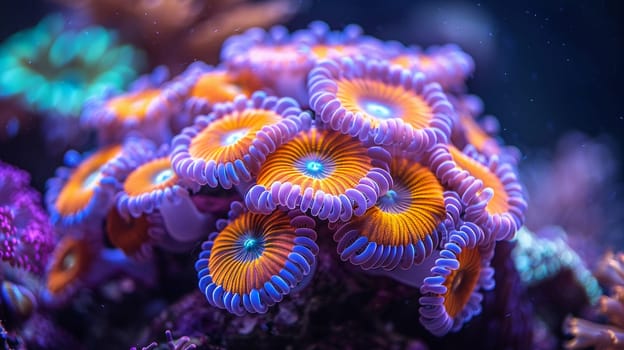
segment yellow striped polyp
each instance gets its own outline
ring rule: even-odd
[[[218,163],[222,163],[233,162],[244,157],[248,152],[257,133],[265,126],[274,124],[281,121],[283,117],[273,111],[260,109],[247,109],[240,112],[234,111],[210,123],[193,138],[189,146],[189,153],[192,158],[202,159],[208,162],[212,160]]]
[[[92,198],[94,189],[98,185],[102,175],[100,173],[102,166],[114,158],[121,154],[121,145],[114,145],[98,151],[86,159],[77,167],[61,190],[54,204],[55,210],[63,216],[76,214],[87,207]]]
[[[233,293],[248,294],[254,289],[262,289],[265,283],[269,281],[272,276],[279,275],[295,245],[295,228],[291,224],[287,213],[278,210],[269,215],[255,214],[248,212],[242,214],[227,225],[218,235],[214,241],[208,266],[214,283],[221,286],[225,290]]]
[[[301,193],[310,187],[315,191],[322,191],[326,194],[339,195],[356,186],[362,178],[366,177],[368,173],[373,167],[365,146],[355,138],[339,133],[313,128],[306,132],[303,132],[289,142],[281,146],[273,153],[268,156],[266,162],[261,166],[257,179],[257,184],[270,188],[273,183],[277,181],[283,183],[288,182],[301,187]]]

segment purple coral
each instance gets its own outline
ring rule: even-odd
[[[178,340],[174,339],[171,330],[166,330],[165,334],[167,341],[167,345],[169,350],[189,350],[198,348],[196,344],[192,343],[191,338],[187,336],[183,336],[177,339]],[[158,343],[154,341],[146,346],[141,348],[141,350],[150,350],[158,348]],[[130,350],[137,350],[137,347],[131,347]]]
[[[48,218],[41,206],[41,195],[29,186],[30,179],[27,173],[9,165],[0,162],[0,239],[2,243],[0,247],[0,258],[11,265],[37,274],[42,272],[46,261],[54,246],[55,240],[54,230],[48,222]]]
[[[280,96],[291,96],[303,105],[307,104],[306,80],[308,73],[314,65],[315,61],[307,46],[303,45],[301,41],[294,40],[285,27],[281,26],[276,26],[267,31],[260,28],[253,28],[240,35],[233,36],[224,43],[221,56],[228,70],[239,73],[246,72],[254,72],[263,85],[273,90]]]
[[[398,50],[396,56],[391,59],[392,63],[411,70],[423,72],[429,81],[437,82],[447,90],[461,90],[467,77],[471,75],[474,70],[474,62],[471,56],[464,52],[456,45],[449,44],[442,46],[433,46],[428,48],[424,51],[417,47],[411,47]]]

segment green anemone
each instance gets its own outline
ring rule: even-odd
[[[127,84],[134,80],[144,64],[144,54],[132,46],[119,44],[116,33],[99,26],[94,26],[76,29],[67,27],[69,22],[60,14],[53,14],[45,18],[34,27],[14,34],[0,45],[0,97],[16,97],[30,110],[46,113],[56,113],[63,116],[79,116],[84,102],[89,98],[99,96],[109,90],[123,90]]]

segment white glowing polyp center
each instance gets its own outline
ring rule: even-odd
[[[145,104],[145,100],[142,98],[136,98],[136,100],[132,101],[130,105],[131,105],[131,108],[136,110],[137,109],[141,109]]]
[[[157,185],[165,182],[169,180],[173,177],[174,173],[172,169],[165,169],[160,171],[153,176],[152,182]]]
[[[227,84],[224,88],[224,89],[227,93],[236,95],[238,94],[242,94],[243,92],[241,88],[239,86],[231,84]]]
[[[84,189],[91,189],[96,186],[99,181],[101,177],[101,173],[100,169],[98,169],[87,176],[87,177],[83,182],[82,184]]]
[[[461,287],[462,289],[462,283],[464,279],[465,275],[463,274],[466,273],[462,270],[461,270],[459,271],[458,271],[453,281],[452,282],[451,291],[453,292],[457,292]]]
[[[76,262],[76,257],[74,253],[69,253],[63,257],[62,264],[61,263],[62,268],[64,271],[72,269],[75,266]]]
[[[223,137],[222,142],[224,146],[228,146],[236,144],[239,140],[245,137],[248,133],[248,129],[243,129],[235,131],[234,131],[227,134]]]
[[[365,111],[370,115],[380,119],[386,119],[394,117],[393,109],[386,105],[382,103],[375,101],[366,100],[362,102],[362,106]]]

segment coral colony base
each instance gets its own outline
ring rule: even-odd
[[[130,294],[146,295],[176,279],[167,274],[193,272],[193,265],[175,266],[194,253],[198,292],[186,295],[156,317],[165,307],[152,303],[142,309],[161,338],[165,328],[173,328],[180,340],[166,332],[169,349],[238,347],[241,335],[276,334],[297,323],[301,333],[288,339],[310,340],[305,334],[314,310],[327,310],[325,293],[337,290],[345,294],[335,299],[349,312],[364,295],[373,295],[380,310],[393,298],[404,298],[404,306],[413,311],[409,327],[421,330],[420,336],[410,339],[375,323],[362,327],[390,336],[385,340],[374,340],[372,348],[398,345],[411,349],[426,348],[419,338],[430,339],[434,346],[468,325],[485,307],[518,308],[512,319],[528,320],[532,312],[518,270],[537,269],[518,257],[514,266],[510,259],[516,233],[523,225],[527,202],[517,175],[518,152],[480,124],[481,104],[478,97],[466,94],[465,81],[475,70],[471,57],[453,44],[424,50],[366,36],[356,24],[334,32],[324,22],[314,22],[307,28],[290,33],[280,25],[267,31],[254,28],[226,40],[217,67],[197,62],[175,77],[163,66],[140,78],[125,92],[96,97],[84,104],[80,124],[97,135],[97,147],[84,152],[70,151],[55,176],[48,181],[45,197],[49,219],[23,172],[3,164],[0,168],[0,224],[4,327],[13,333],[2,333],[5,345],[29,343],[35,348],[70,348],[79,343],[69,330],[52,324],[63,320],[63,310],[75,308],[85,290],[96,291],[120,302]],[[497,323],[490,311],[491,321],[473,320],[475,326],[498,330],[489,343],[512,347],[531,346],[533,330],[529,324]],[[607,332],[613,344],[621,339],[620,332],[571,317],[565,327],[578,337],[567,345],[573,347],[603,343]],[[611,296],[600,300],[614,327],[621,326],[621,291],[614,286]],[[603,274],[622,286],[620,255],[606,259]],[[520,256],[531,256],[531,232],[523,231]],[[333,334],[319,348],[346,345]],[[30,330],[36,326],[46,330],[34,336]],[[151,341],[135,334],[131,341]]]

